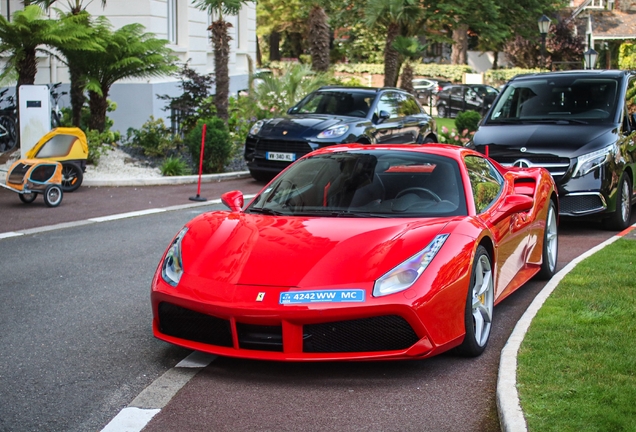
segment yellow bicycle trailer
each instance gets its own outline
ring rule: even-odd
[[[78,189],[81,185],[86,167],[88,155],[88,145],[86,136],[81,129],[73,127],[61,127],[53,129],[41,138],[32,149],[27,152],[26,157],[29,159],[41,159],[60,162],[62,166],[62,189],[66,192],[72,192]]]

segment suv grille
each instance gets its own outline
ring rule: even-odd
[[[268,151],[273,152],[280,152],[295,153],[297,159],[306,154],[310,153],[312,149],[307,142],[301,141],[290,141],[266,139],[259,139],[256,145],[256,150],[264,152]]]
[[[534,167],[542,167],[548,170],[555,180],[557,181],[566,174],[566,173],[570,167],[570,158],[562,158],[551,156],[521,155],[517,156],[499,156],[490,154],[490,156],[499,163],[504,166],[513,166],[517,161],[522,160],[528,161]]]

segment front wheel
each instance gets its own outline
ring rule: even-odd
[[[484,247],[480,245],[477,249],[473,265],[467,297],[465,309],[465,333],[464,342],[455,350],[461,355],[469,357],[475,357],[482,354],[488,342],[491,330],[494,306],[494,286],[491,260],[488,253]]]
[[[15,120],[11,117],[3,114],[0,118],[0,152],[6,152],[11,150],[15,148],[17,144],[17,137],[16,124]]]
[[[45,203],[47,207],[57,207],[61,203],[63,196],[63,191],[60,185],[51,185],[47,186],[45,190],[43,198]]]
[[[447,115],[447,111],[445,106],[443,105],[439,105],[437,108],[437,114],[439,118],[445,118]]]
[[[558,251],[558,232],[557,224],[556,207],[553,201],[550,200],[544,233],[544,237],[542,253],[542,262],[540,270],[537,274],[537,279],[544,280],[548,280],[554,275],[556,271]]]
[[[30,204],[31,203],[36,199],[37,195],[37,193],[33,192],[29,193],[23,193],[19,194],[19,197],[22,202],[26,204]]]
[[[74,163],[64,163],[62,169],[62,188],[64,192],[72,192],[76,190],[81,186],[83,179],[83,173],[81,167]]]
[[[620,178],[615,207],[615,212],[608,218],[603,221],[604,228],[610,230],[621,231],[625,229],[630,225],[632,205],[631,204],[631,183],[626,173],[623,173]]]

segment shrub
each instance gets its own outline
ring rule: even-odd
[[[462,112],[458,113],[455,122],[456,127],[458,131],[462,131],[466,130],[469,132],[475,132],[478,128],[481,117],[479,113],[472,110]]]
[[[174,152],[179,146],[180,140],[176,138],[165,124],[163,119],[155,119],[152,115],[149,120],[143,124],[140,129],[129,128],[127,132],[127,141],[132,145],[141,149],[144,155],[149,156],[163,156]]]
[[[224,167],[232,156],[233,147],[227,125],[223,120],[217,117],[213,117],[206,120],[202,119],[198,121],[194,128],[185,136],[185,143],[190,151],[194,161],[199,162],[200,156],[203,124],[207,125],[204,147],[203,164],[203,173],[214,173],[223,172]]]
[[[95,165],[98,165],[100,157],[109,150],[112,150],[112,145],[113,132],[100,132],[97,130],[87,130],[86,133],[88,148],[88,152],[87,163]]]
[[[179,157],[173,157],[171,156],[164,160],[160,168],[161,174],[165,176],[180,176],[187,175],[191,174],[191,169],[185,161]]]
[[[458,132],[454,127],[451,131],[445,126],[443,126],[441,131],[439,134],[439,142],[441,143],[462,146],[468,143],[474,134],[474,131],[470,132],[466,129],[462,130],[462,133],[458,133]]]

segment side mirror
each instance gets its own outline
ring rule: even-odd
[[[378,124],[379,124],[390,118],[390,113],[384,110],[380,110],[378,120]]]
[[[238,191],[230,191],[222,194],[221,199],[222,203],[226,206],[233,212],[238,212],[242,211],[242,208],[244,204],[244,198],[242,192]]]

